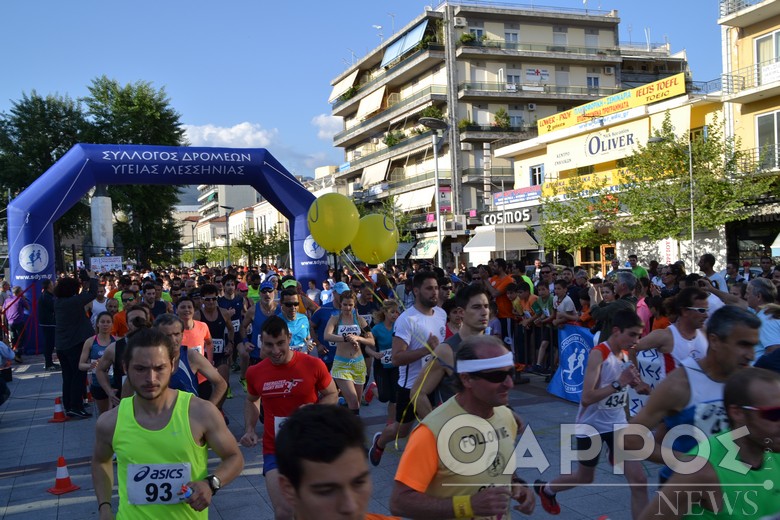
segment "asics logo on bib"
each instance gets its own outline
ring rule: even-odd
[[[173,469],[153,470],[148,466],[144,466],[134,475],[133,480],[136,482],[140,482],[148,477],[151,480],[179,479],[183,477],[183,470],[180,468]]]

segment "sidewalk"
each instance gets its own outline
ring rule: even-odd
[[[89,464],[94,441],[95,418],[48,424],[53,415],[55,397],[61,395],[61,374],[44,372],[42,356],[25,356],[26,364],[14,368],[14,380],[10,385],[12,396],[0,409],[0,519],[30,519],[41,520],[97,518],[97,506],[92,487]],[[542,377],[531,375],[531,383],[514,387],[510,403],[533,430],[551,466],[540,477],[534,469],[523,474],[529,483],[538,478],[552,478],[560,472],[558,460],[561,444],[558,425],[565,422],[574,422],[577,406],[549,395]],[[259,447],[252,449],[241,448],[245,459],[245,468],[241,476],[215,496],[208,518],[231,520],[245,519],[259,520],[274,519],[262,477],[262,459]],[[629,491],[622,476],[612,475],[607,462],[599,466],[594,486],[571,490],[561,494],[562,519],[596,519],[604,515],[613,520],[630,520]],[[394,474],[401,453],[393,447],[388,447],[379,468],[372,467],[374,490],[370,511],[389,515],[388,504]],[[231,374],[231,386],[236,397],[225,402],[224,409],[230,420],[230,430],[238,439],[243,432],[244,391],[238,383],[238,374]],[[57,497],[45,491],[54,485],[58,456],[66,457],[71,480],[82,489]],[[385,425],[385,405],[375,401],[360,410],[367,429],[368,440]],[[656,482],[657,465],[645,464],[650,484]],[[543,511],[538,502],[532,518],[552,518]],[[529,518],[513,512],[512,519]],[[115,492],[113,502],[115,507],[118,500]]]

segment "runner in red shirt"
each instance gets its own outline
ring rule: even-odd
[[[245,407],[245,432],[240,441],[244,447],[253,447],[260,441],[255,430],[260,413],[259,405],[262,398],[264,413],[263,454],[263,473],[266,479],[266,487],[274,509],[276,519],[293,519],[293,512],[281,492],[275,454],[275,436],[282,422],[299,407],[312,403],[335,404],[337,400],[337,389],[324,363],[318,358],[290,350],[291,335],[285,321],[280,316],[271,316],[264,323],[261,332],[261,362],[249,368],[246,375],[247,387],[247,399]]]

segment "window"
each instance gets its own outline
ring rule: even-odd
[[[506,79],[507,83],[510,84],[520,84],[522,83],[521,76],[520,74],[507,74]]]
[[[555,26],[553,28],[553,45],[557,47],[564,46],[568,45],[567,31],[567,27]],[[554,47],[552,50],[560,50]]]
[[[755,64],[761,64],[776,61],[780,58],[780,31],[776,31],[769,34],[755,39]]]
[[[593,174],[594,172],[594,168],[593,164],[588,166],[578,167],[576,170],[578,176],[589,175]]]
[[[505,32],[504,34],[504,38],[506,43],[509,44],[509,43],[516,44],[519,42],[519,33],[514,31],[510,32]]]
[[[590,89],[598,89],[599,87],[600,80],[598,76],[587,76],[586,78],[587,84],[587,88]]]
[[[539,186],[543,184],[544,178],[544,165],[542,164],[530,166],[530,186]]]
[[[765,114],[756,117],[757,142],[759,147],[758,152],[758,156],[760,163],[763,168],[775,168],[778,163],[777,149],[780,136],[780,111],[776,111]]]
[[[514,109],[511,106],[508,112],[509,118],[509,122],[511,127],[522,127],[524,123],[523,115],[521,110]]]
[[[480,28],[469,28],[469,32],[474,36],[478,42],[481,41],[484,35],[484,30]]]

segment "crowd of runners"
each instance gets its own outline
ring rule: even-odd
[[[388,444],[406,439],[389,502],[391,513],[408,518],[507,518],[512,508],[524,514],[559,514],[568,488],[593,483],[605,444],[608,464],[626,479],[633,518],[723,517],[776,518],[780,511],[780,308],[777,304],[780,272],[767,257],[755,274],[730,262],[723,273],[715,271],[715,258],[707,253],[698,260],[698,272],[687,273],[683,264],[640,266],[634,254],[602,274],[544,263],[496,260],[482,266],[441,269],[422,263],[384,269],[352,264],[302,286],[291,271],[272,266],[157,270],[97,273],[86,271],[43,283],[35,298],[5,283],[0,297],[10,364],[24,364],[31,323],[38,323],[46,370],[62,373],[62,401],[67,417],[86,420],[93,415],[83,404],[85,392],[95,399],[98,416],[92,468],[99,518],[207,518],[211,497],[241,473],[244,461],[239,445],[262,450],[263,479],[277,519],[383,518],[367,511],[372,491],[369,464],[379,467]],[[551,379],[556,371],[583,374],[579,410],[571,431],[573,463],[557,477],[543,482],[515,447],[526,431],[521,409],[509,408],[509,393],[526,371]],[[593,348],[567,359],[559,359],[558,331],[573,324],[594,334]],[[387,405],[386,427],[366,440],[360,410],[375,399]],[[222,404],[238,395],[244,396],[244,432],[238,439],[230,432]],[[663,464],[659,482],[649,482],[643,462]],[[111,501],[115,473],[119,502]],[[219,460],[209,464],[209,449]]]

